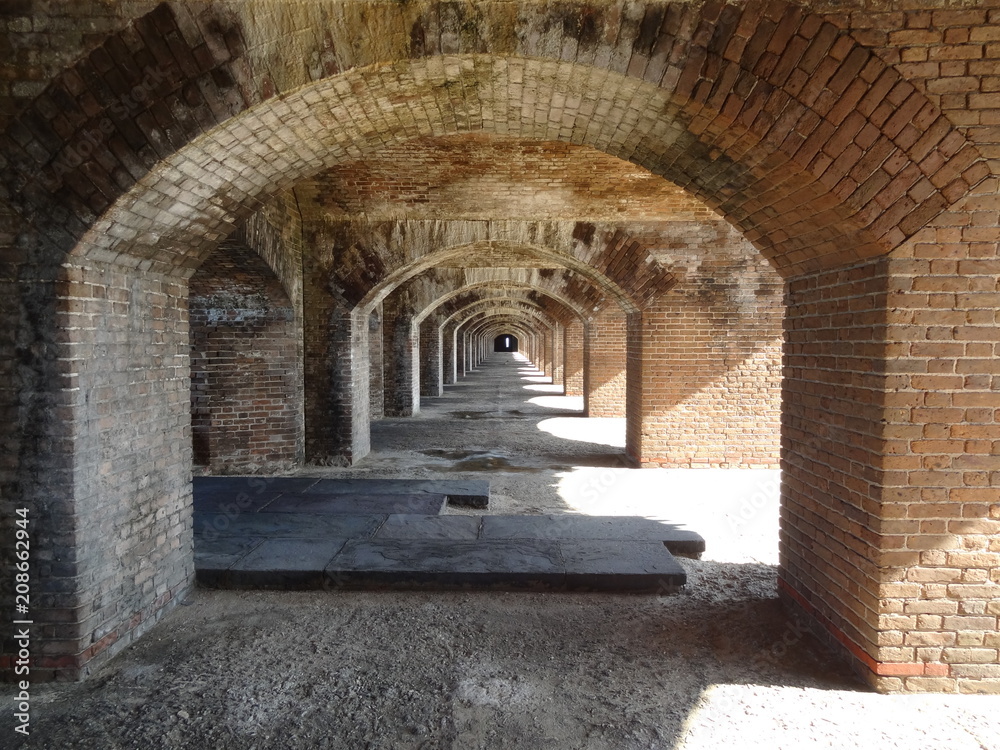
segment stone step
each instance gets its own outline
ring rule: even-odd
[[[632,517],[542,516],[479,516],[420,514],[365,514],[281,513],[262,511],[231,517],[224,514],[195,513],[195,558],[198,581],[204,585],[227,588],[534,588],[671,593],[687,580],[672,554],[700,554],[705,543],[697,534],[667,523]]]
[[[239,540],[230,537],[222,544],[231,550],[231,557],[201,553],[195,558],[199,584],[222,588],[339,589],[387,588],[392,589],[533,589],[673,593],[686,583],[686,574],[661,542],[634,542],[607,540],[581,542],[537,539],[479,540],[439,540],[315,538],[278,539],[246,538]]]

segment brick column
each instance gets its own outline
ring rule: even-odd
[[[849,651],[860,674],[881,690],[1000,692],[1000,408],[997,292],[1000,287],[1000,265],[997,185],[993,183],[979,196],[941,216],[939,225],[922,231],[890,258],[789,281],[783,425],[783,503],[780,590],[791,606],[805,612],[831,642]]]
[[[564,328],[563,335],[564,344],[563,351],[565,374],[565,381],[564,396],[581,396],[585,393],[583,389],[584,373],[584,326],[583,321],[574,318],[569,325]]]
[[[385,415],[394,417],[409,416],[419,413],[420,386],[418,361],[420,348],[419,332],[413,324],[412,308],[408,301],[397,295],[391,295],[383,302],[384,316],[384,340]]]
[[[554,358],[553,353],[554,335],[552,329],[543,329],[542,333],[543,351],[542,358],[543,362],[542,366],[543,374],[552,380],[554,372]]]
[[[212,474],[238,474],[283,471],[303,461],[303,398],[299,344],[301,335],[292,304],[278,279],[256,253],[239,243],[225,243],[206,260],[190,280],[189,313],[191,335],[192,427],[195,465]]]
[[[557,323],[554,328],[552,338],[553,352],[552,356],[553,368],[553,372],[552,381],[554,385],[563,386],[563,392],[565,392],[565,359],[563,355],[564,340],[563,333],[563,327]]]
[[[454,323],[447,323],[441,328],[442,364],[442,384],[446,385],[455,383],[457,379],[456,366],[456,351],[455,328]]]
[[[370,419],[374,421],[384,417],[384,387],[382,305],[380,305],[369,315],[369,349],[370,355],[369,384]]]
[[[370,416],[369,379],[371,356],[369,340],[369,316],[348,307],[331,296],[323,284],[314,284],[308,283],[304,286],[306,317],[305,331],[306,435],[306,460],[313,463],[343,465],[352,465],[370,452]]]
[[[4,498],[8,549],[13,550],[15,508],[26,508],[31,542],[31,681],[79,679],[102,664],[158,622],[161,616],[183,598],[193,584],[189,346],[186,280],[146,271],[141,273],[89,259],[85,267],[64,267],[57,282],[18,279],[23,310],[18,334],[34,336],[19,353],[33,365],[30,374],[20,371],[23,401],[6,416],[19,416],[24,452],[4,455],[4,470],[16,472],[17,494],[6,484]],[[5,658],[0,666],[13,677],[12,628],[4,634]],[[12,604],[13,587],[5,587],[5,600]],[[6,571],[14,582],[13,564]]]
[[[609,306],[601,310],[589,323],[584,349],[585,366],[584,373],[584,415],[590,417],[624,417],[626,410],[626,314],[616,306]]]
[[[443,391],[442,358],[442,335],[440,322],[435,315],[431,315],[419,325],[420,347],[420,396],[437,397],[441,396]]]

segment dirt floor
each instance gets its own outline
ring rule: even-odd
[[[277,748],[453,748],[573,748],[713,750],[720,748],[912,748],[1000,750],[1000,696],[880,696],[872,693],[797,624],[786,619],[776,597],[776,473],[768,471],[636,471],[622,468],[622,420],[584,420],[573,411],[580,401],[558,396],[529,368],[509,355],[495,355],[488,366],[424,405],[420,416],[374,423],[373,454],[354,469],[310,468],[303,475],[491,479],[491,512],[641,515],[684,522],[705,535],[709,547],[704,560],[682,560],[690,581],[681,593],[669,596],[560,593],[442,592],[243,592],[198,590],[145,637],[83,684],[32,686],[32,735],[26,743],[12,731],[13,697],[8,685],[0,702],[0,747],[67,748]]]

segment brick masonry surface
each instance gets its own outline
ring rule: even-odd
[[[626,417],[628,454],[643,466],[752,466],[782,463],[782,595],[879,690],[1000,692],[1000,372],[1000,202],[1000,9],[995,1],[889,0],[604,3],[480,2],[103,2],[39,4],[15,0],[0,9],[0,274],[1,533],[10,533],[14,507],[28,507],[36,519],[38,677],[79,678],[154,624],[191,584],[190,473],[203,431],[202,362],[190,356],[209,314],[232,320],[268,299],[268,334],[225,338],[225,357],[267,343],[243,363],[280,365],[281,418],[240,417],[250,441],[223,447],[231,467],[266,422],[272,460],[355,464],[368,453],[370,420],[419,408],[419,384],[459,377],[486,354],[496,333],[514,331],[524,353],[586,402],[589,413]],[[231,394],[269,404],[245,382]],[[223,273],[218,247],[242,253]]]

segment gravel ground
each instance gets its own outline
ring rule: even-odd
[[[621,469],[621,421],[579,419],[566,409],[575,405],[500,354],[490,366],[432,401],[416,419],[380,421],[373,426],[374,454],[355,469],[309,469],[305,474],[329,476],[485,477],[492,481],[491,512],[639,514],[683,520],[705,534],[710,546],[704,560],[681,560],[690,582],[674,596],[475,592],[245,592],[198,590],[159,625],[84,684],[32,686],[32,734],[27,742],[12,732],[13,692],[6,685],[0,707],[0,747],[69,748],[282,748],[573,748],[713,750],[717,748],[913,748],[1000,750],[1000,696],[881,696],[871,693],[801,628],[786,619],[776,599],[774,472],[657,473]]]

